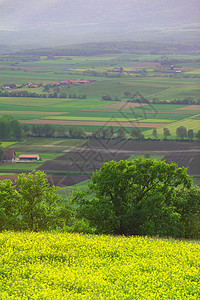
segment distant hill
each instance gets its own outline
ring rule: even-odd
[[[71,1],[67,0],[7,0],[5,1],[0,1],[0,39],[2,44],[15,45],[26,44],[48,46],[88,42],[117,41],[135,40],[140,41],[148,40],[163,41],[191,41],[200,40],[200,0],[150,0],[100,0],[75,0]]]
[[[68,46],[56,47],[51,47],[31,49],[26,49],[13,52],[12,51],[12,55],[23,56],[21,57],[30,56],[48,56],[51,58],[55,56],[87,56],[109,54],[113,53],[115,54],[119,53],[142,54],[167,55],[171,54],[180,55],[186,54],[195,55],[199,54],[200,42],[184,43],[165,43],[148,41],[144,42],[135,42],[125,41],[123,42],[109,42],[89,43],[85,43]]]

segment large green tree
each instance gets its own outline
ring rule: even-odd
[[[0,140],[17,140],[17,141],[21,140],[22,136],[22,130],[21,125],[18,120],[14,119],[12,116],[8,115],[3,115],[5,116],[0,117]]]
[[[45,230],[54,228],[64,222],[70,214],[69,208],[63,203],[63,199],[57,194],[55,192],[55,187],[50,187],[45,173],[41,171],[34,171],[28,174],[20,174],[18,178],[15,182],[15,188],[17,189],[19,201],[18,206],[19,213],[21,217],[21,225],[22,229],[27,229],[32,231]]]
[[[196,200],[195,209],[200,207],[200,191],[192,189],[192,181],[187,173],[185,168],[179,168],[175,163],[167,164],[163,161],[157,161],[149,159],[139,158],[133,162],[123,161],[118,162],[112,161],[104,164],[101,169],[93,174],[92,181],[88,191],[84,192],[76,192],[74,200],[77,205],[77,216],[89,220],[91,226],[95,227],[97,232],[105,233],[147,235],[172,236],[177,237],[186,236],[186,221],[189,215],[187,209],[192,203],[194,197]]]
[[[11,180],[0,180],[0,231],[5,230],[13,230],[18,228],[20,222],[20,218],[18,218],[19,214],[18,205],[18,195],[17,190],[13,189],[13,185]]]

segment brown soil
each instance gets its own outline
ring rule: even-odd
[[[108,105],[101,107],[104,108],[110,108],[123,109],[127,109],[143,106],[148,104],[143,103],[139,103],[127,102],[119,102],[119,103]]]
[[[15,180],[16,180],[19,175],[20,174],[7,174],[5,175],[0,175],[0,180],[10,179],[13,183]]]
[[[188,168],[188,173],[191,175],[200,175],[200,143],[190,142],[172,142],[168,141],[166,142],[162,141],[152,142],[146,141],[142,142],[130,141],[115,141],[117,140],[106,141],[93,139],[86,143],[82,146],[78,147],[51,161],[46,162],[39,168],[42,170],[48,172],[48,171],[55,172],[80,172],[80,175],[55,175],[56,179],[51,175],[53,181],[57,180],[57,185],[63,186],[64,185],[71,185],[81,181],[83,175],[84,180],[89,179],[94,171],[100,169],[103,163],[107,161],[113,160],[117,161],[126,159],[134,154],[143,154],[147,152],[152,154],[163,155],[167,162],[175,161],[180,167],[184,166]]]
[[[124,122],[110,121],[104,122],[106,121],[78,121],[68,120],[70,121],[64,120],[52,120],[44,119],[46,120],[40,119],[36,119],[32,120],[20,120],[21,123],[32,124],[48,124],[67,125],[80,125],[99,126],[115,126],[130,127],[134,127],[155,128],[167,124],[165,123],[152,123],[132,122]]]
[[[186,66],[182,66],[179,68],[175,68],[175,70],[182,70],[180,71],[189,70],[187,71],[197,70],[198,68]]]
[[[127,159],[129,157],[134,154],[143,154],[148,152],[152,154],[164,155],[164,159],[168,164],[172,161],[177,163],[179,167],[187,167],[189,175],[200,175],[200,143],[194,142],[148,141],[139,142],[137,141],[129,141],[105,140],[91,139],[83,145],[69,151],[53,160],[47,161],[38,169],[48,172],[71,172],[71,175],[59,174],[48,175],[49,184],[63,187],[64,186],[70,186],[87,179],[91,178],[93,172],[100,169],[103,163],[112,160],[118,161]],[[7,179],[15,180],[18,175],[9,175],[0,176],[0,180]],[[73,172],[77,172],[82,174],[73,174]]]
[[[195,110],[199,111],[198,110],[200,111],[200,105],[188,105],[190,106],[186,106],[179,108],[175,109],[178,110],[190,110],[197,111]]]

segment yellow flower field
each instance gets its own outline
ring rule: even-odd
[[[5,232],[0,234],[0,299],[24,299],[103,299],[173,299],[200,299],[200,259],[200,243],[183,241],[154,239],[143,237],[117,237],[62,233],[23,233]]]

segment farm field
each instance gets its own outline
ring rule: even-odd
[[[127,159],[134,155],[143,155],[148,152],[152,155],[161,155],[163,160],[165,160],[169,163],[172,161],[176,162],[180,167],[185,166],[188,170],[189,175],[194,176],[200,176],[200,158],[199,154],[200,148],[200,144],[193,142],[156,142],[116,141],[110,141],[92,140],[79,147],[78,147],[53,160],[44,162],[44,163],[39,169],[49,174],[52,183],[61,187],[74,185],[84,180],[90,179],[92,174],[95,170],[99,170],[104,162],[112,160],[118,161]],[[75,171],[78,174],[74,174]]]
[[[66,152],[71,150],[85,143],[85,140],[81,139],[74,139],[54,138],[27,138],[24,142],[15,144],[8,147],[10,149],[15,150],[15,152],[22,154],[30,154],[32,153],[39,154],[42,159],[48,159],[55,158],[55,154],[57,156],[61,154],[62,152]]]
[[[166,299],[195,300],[200,297],[199,276],[199,261],[200,251],[199,242],[191,241],[181,241],[170,239],[160,239],[144,237],[119,237],[100,235],[90,235],[62,233],[52,233],[4,232],[0,234],[1,254],[0,260],[1,272],[0,290],[1,289],[1,300],[12,299],[74,299]]]
[[[71,126],[82,127],[88,136],[98,129],[112,126],[115,136],[121,126],[125,129],[126,137],[129,138],[133,128],[138,127],[146,138],[154,138],[152,129],[156,129],[158,139],[163,139],[163,128],[168,128],[171,135],[168,139],[176,139],[176,129],[180,126],[185,126],[187,130],[193,129],[195,134],[200,128],[200,105],[178,104],[168,104],[172,100],[181,100],[188,98],[198,100],[200,93],[200,83],[199,72],[200,68],[199,55],[168,55],[163,57],[159,55],[133,54],[122,53],[105,55],[55,57],[51,59],[42,56],[35,61],[23,61],[19,58],[5,57],[0,61],[0,88],[5,84],[25,85],[15,91],[21,90],[39,93],[41,97],[0,97],[0,116],[11,115],[24,124],[54,124],[55,126],[64,125],[67,131]],[[3,142],[3,148],[7,147],[18,153],[26,153],[39,154],[42,159],[42,166],[37,166],[49,173],[51,184],[66,186],[77,184],[82,180],[89,179],[96,168],[100,168],[104,160],[117,159],[126,159],[133,155],[151,151],[151,147],[145,143],[139,150],[126,148],[120,145],[129,145],[128,141],[118,142],[112,141],[113,145],[103,141],[72,140],[67,139],[28,138],[24,142],[11,145],[7,142]],[[161,143],[156,144],[157,149],[152,150],[154,154],[164,155],[169,163],[173,158],[181,165],[186,165],[191,175],[199,176],[199,172],[197,167],[199,159],[196,151],[189,150],[187,158],[182,142],[180,148],[176,142],[171,150],[167,148],[162,150]],[[45,84],[69,79],[92,80],[92,83],[66,86],[52,86],[48,92],[44,89]],[[163,73],[158,70],[171,69],[171,62],[167,67],[163,62],[177,60],[176,70],[182,72],[178,74]],[[140,93],[145,99],[144,103],[136,102],[128,102],[131,96]],[[26,85],[28,81],[37,84],[44,83],[44,85],[30,90]],[[153,104],[148,101],[153,99],[166,100],[166,104]],[[79,161],[84,151],[88,152],[89,158],[86,163],[84,157]],[[59,90],[66,93],[65,98],[59,97]],[[175,152],[177,147],[181,151],[180,158]],[[86,95],[86,99],[78,99],[78,95]],[[97,148],[103,149],[101,159]],[[123,68],[123,73],[115,72],[118,68]],[[107,101],[102,100],[102,96],[109,96]],[[53,97],[53,92],[57,93],[57,97]],[[89,151],[94,147],[93,154]],[[63,156],[66,161],[61,161]],[[70,152],[71,158],[67,157]]]
[[[14,83],[18,85],[25,84],[28,82],[32,82],[36,84],[43,82],[48,84],[54,81],[60,81],[68,79],[78,79],[95,80],[93,84],[78,86],[71,86],[67,88],[67,92],[74,93],[87,94],[87,99],[101,99],[102,96],[108,94],[113,97],[117,97],[124,100],[124,92],[127,91],[134,93],[139,92],[149,99],[157,97],[161,100],[176,99],[181,99],[184,97],[194,97],[199,98],[200,87],[199,86],[199,71],[200,73],[199,55],[168,55],[166,59],[179,61],[178,65],[176,69],[182,72],[181,75],[167,74],[156,72],[154,71],[161,68],[163,59],[160,55],[125,54],[112,54],[110,55],[93,56],[77,57],[79,56],[56,57],[56,59],[49,60],[45,57],[40,57],[39,61],[31,61],[25,62],[6,58],[1,60],[0,65],[1,72],[0,75],[0,85]],[[120,68],[121,67],[126,71],[122,74],[113,71],[114,68]],[[130,70],[133,73],[125,73]],[[138,71],[144,73],[137,73]],[[42,92],[41,88],[38,89]]]
[[[114,54],[87,56],[62,56],[49,59],[44,56],[38,57],[33,61],[24,61],[19,57],[2,57],[0,64],[0,87],[6,84],[16,84],[17,88],[14,92],[23,90],[29,93],[39,93],[42,97],[45,93],[45,98],[29,97],[0,97],[0,115],[11,114],[23,123],[32,124],[44,124],[49,123],[57,125],[65,125],[67,130],[72,125],[83,127],[86,132],[94,132],[98,127],[113,126],[115,132],[121,127],[125,127],[128,134],[132,127],[138,127],[143,131],[160,127],[159,138],[163,138],[162,129],[170,124],[173,138],[177,121],[187,120],[190,116],[195,116],[200,111],[198,107],[193,110],[186,108],[190,105],[162,104],[149,104],[148,100],[157,99],[161,101],[181,100],[189,98],[198,100],[200,93],[200,79],[198,75],[200,68],[199,55],[170,55],[165,56],[144,54],[114,53]],[[71,79],[69,80],[93,80],[88,84],[75,84],[64,86],[50,85],[49,90],[45,91],[45,85]],[[125,102],[132,96],[138,93],[147,99],[145,104]],[[181,73],[168,74],[163,72],[171,70],[171,62],[174,60],[178,62],[174,69]],[[27,82],[37,84],[37,88],[31,89],[26,86]],[[197,131],[200,123],[194,121],[192,130]],[[109,101],[102,101],[103,96],[108,96]],[[59,92],[65,92],[64,98],[59,96]],[[81,95],[85,95],[87,99],[77,99]],[[152,137],[151,133],[147,131],[145,136]],[[118,72],[121,67],[123,72]],[[57,93],[57,98],[53,96]],[[111,101],[117,99],[121,101]],[[75,96],[76,99],[70,98]]]
[[[130,133],[132,127],[138,127],[143,131],[147,130],[144,137],[152,137],[152,128],[157,128],[159,138],[163,138],[163,128],[167,127],[171,132],[172,138],[176,138],[174,134],[178,126],[186,126],[187,129],[193,129],[196,133],[200,127],[199,119],[200,113],[200,105],[194,105],[156,104],[145,104],[126,102],[107,101],[91,99],[79,99],[75,100],[69,99],[46,99],[30,98],[0,97],[0,115],[10,114],[25,124],[46,124],[65,125],[68,130],[71,124],[79,127],[83,127],[86,132],[94,132],[98,127],[113,126],[115,133],[119,127],[123,127]]]
[[[18,154],[39,154],[42,160],[40,165],[36,168],[48,173],[48,177],[50,184],[62,187],[71,186],[90,179],[94,171],[100,169],[103,163],[103,162],[113,160],[117,161],[125,159],[129,159],[148,153],[153,157],[160,157],[168,163],[172,161],[176,162],[180,167],[185,166],[188,170],[189,175],[197,177],[200,176],[200,158],[199,154],[200,150],[200,144],[196,142],[156,141],[147,141],[141,142],[130,140],[119,141],[117,140],[103,140],[93,139],[88,141],[84,140],[70,139],[55,139],[29,138],[26,142],[13,145],[7,148],[13,150]],[[13,172],[18,173],[20,169],[21,163],[11,164],[2,163],[1,166],[1,172]],[[34,161],[30,166],[35,169],[36,165]],[[13,178],[8,173],[8,178]]]

